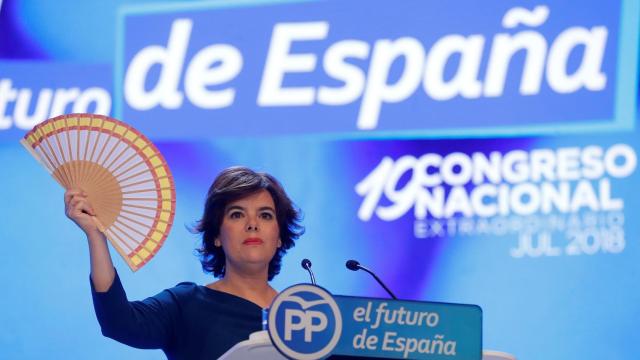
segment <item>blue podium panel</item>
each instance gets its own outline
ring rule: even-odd
[[[343,324],[341,340],[334,351],[335,354],[392,358],[430,359],[480,359],[482,355],[482,311],[479,306],[462,304],[393,300],[370,298],[336,296],[335,298],[343,314]]]
[[[472,305],[343,296],[332,297],[325,289],[313,285],[302,284],[289,287],[277,296],[268,312],[267,327],[272,340],[277,349],[290,358],[301,359],[319,359],[331,355],[388,358],[481,360],[482,354],[482,309],[478,306]]]

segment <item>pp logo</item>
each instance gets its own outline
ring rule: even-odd
[[[273,342],[277,349],[286,356],[290,358],[306,360],[319,359],[329,355],[338,343],[342,330],[342,320],[340,311],[336,303],[330,294],[322,288],[312,285],[300,284],[286,289],[277,296],[269,310],[268,323],[268,331]]]

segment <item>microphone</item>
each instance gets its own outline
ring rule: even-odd
[[[314,275],[311,269],[312,264],[310,260],[306,258],[302,260],[301,265],[303,268],[309,272],[311,280],[312,285],[316,285],[316,283]]]
[[[380,280],[376,274],[375,274],[370,270],[363,266],[361,266],[359,262],[355,260],[348,260],[345,265],[350,270],[354,271],[363,270],[373,276],[376,281],[380,284],[393,299],[398,299],[385,284]]]

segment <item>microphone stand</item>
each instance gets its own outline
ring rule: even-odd
[[[393,293],[382,281],[377,275],[367,268],[361,265],[358,261],[354,260],[348,260],[345,265],[350,270],[355,271],[359,270],[363,270],[373,276],[375,280],[379,283],[392,298],[397,300],[397,297]]]

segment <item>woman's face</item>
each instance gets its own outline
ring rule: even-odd
[[[276,210],[273,199],[269,192],[263,189],[244,198],[229,203],[225,208],[219,236],[215,240],[215,245],[223,248],[226,258],[226,270],[234,269],[251,272],[268,270],[268,265],[281,243],[279,236],[279,228],[276,216]]]

